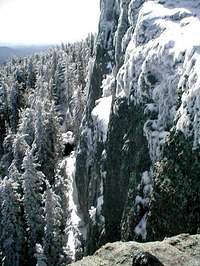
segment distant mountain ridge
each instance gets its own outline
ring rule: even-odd
[[[5,46],[1,45],[3,46],[0,46],[0,64],[5,62],[9,59],[16,56],[18,57],[21,56],[26,56],[30,55],[34,53],[41,52],[46,50],[51,47],[49,46],[51,45],[41,46],[12,46],[14,47]]]
[[[0,47],[0,63],[3,63],[4,62],[9,58],[16,55],[16,53],[15,49],[14,49],[7,47]]]

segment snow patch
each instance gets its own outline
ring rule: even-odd
[[[91,206],[90,210],[89,208],[89,214],[90,218],[94,224],[96,220],[96,208],[93,206]]]
[[[77,244],[77,238],[80,234],[81,235],[85,238],[86,235],[84,226],[82,223],[82,219],[78,210],[79,203],[78,200],[78,194],[75,181],[75,165],[76,159],[75,154],[73,151],[70,156],[69,156],[65,159],[66,163],[66,174],[68,178],[68,205],[69,217],[67,221],[66,231],[67,239],[67,247],[70,251],[70,255],[72,260],[75,261]]]
[[[67,131],[67,132],[62,134],[62,140],[63,144],[68,144],[66,143],[73,144],[74,142],[74,136],[72,131]]]
[[[92,112],[93,124],[94,122],[97,138],[100,142],[105,142],[107,137],[108,126],[111,108],[112,98],[112,96],[108,96],[110,97],[103,97],[96,101],[96,105]]]
[[[134,202],[137,215],[140,216],[142,215],[143,213],[142,218],[138,224],[135,228],[135,233],[137,236],[141,236],[143,240],[145,240],[147,235],[146,228],[146,223],[149,206],[149,205],[151,194],[153,190],[152,183],[151,172],[145,171],[142,175],[141,182],[137,189],[140,194],[141,195],[137,195]]]
[[[107,75],[105,79],[102,81],[102,85],[101,87],[103,90],[103,97],[106,97],[111,96],[113,91],[114,91],[115,85],[115,77],[114,79],[113,75],[109,74],[111,75]]]
[[[147,214],[145,214],[139,223],[135,228],[135,231],[136,235],[140,235],[144,241],[145,240],[146,240],[147,233],[146,228],[146,224]]]

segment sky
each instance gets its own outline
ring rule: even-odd
[[[99,15],[99,0],[0,0],[0,43],[9,44],[29,45],[32,44],[36,45],[47,44],[57,44],[76,41],[85,38],[89,32],[97,32]]]

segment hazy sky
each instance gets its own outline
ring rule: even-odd
[[[88,33],[97,31],[99,12],[99,0],[0,0],[0,43],[29,44],[48,44],[79,40],[85,37]]]

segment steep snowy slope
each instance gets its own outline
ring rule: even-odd
[[[86,253],[90,253],[103,243],[109,241],[134,239],[143,241],[159,239],[184,232],[196,233],[200,223],[200,155],[199,151],[200,137],[199,119],[200,115],[200,67],[200,1],[157,0],[153,1],[135,0],[130,1],[118,0],[101,0],[101,14],[96,49],[96,55],[90,75],[88,102],[82,126],[82,133],[76,163],[76,180],[80,204],[84,216],[84,220],[88,226],[86,242]],[[110,106],[112,96],[111,113]]]

